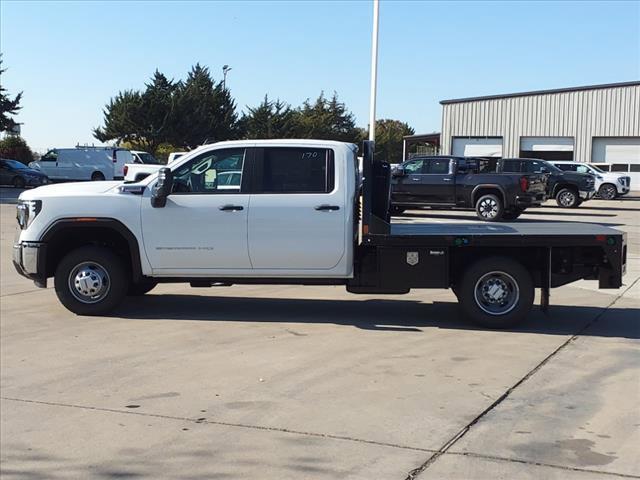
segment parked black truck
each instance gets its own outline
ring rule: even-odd
[[[391,214],[399,214],[410,207],[451,207],[475,209],[478,218],[485,221],[515,220],[527,207],[539,206],[546,198],[547,172],[505,173],[493,169],[482,171],[482,159],[448,156],[415,157],[397,166],[393,171],[391,198]]]
[[[595,193],[595,179],[593,175],[586,173],[581,173],[570,171],[564,171],[549,162],[540,159],[524,158],[508,158],[497,161],[497,171],[508,173],[534,173],[543,172],[549,174],[547,185],[547,197],[555,199],[558,206],[566,208],[577,208],[582,203],[594,197]]]

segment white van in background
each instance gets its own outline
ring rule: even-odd
[[[73,148],[63,148],[50,150],[37,161],[31,162],[29,166],[47,175],[50,179],[59,181],[80,180],[91,180],[95,181],[120,179],[124,179],[124,164],[133,162],[133,157],[130,151],[119,147],[99,147],[80,146]]]

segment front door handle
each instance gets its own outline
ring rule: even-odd
[[[219,210],[224,211],[241,211],[245,208],[243,206],[239,205],[224,205],[220,207],[219,206]]]
[[[320,211],[336,211],[340,209],[340,206],[330,205],[323,204],[315,207],[315,210]]]
[[[451,182],[452,180],[452,178],[446,177],[442,179],[444,180],[443,181],[447,182]]]

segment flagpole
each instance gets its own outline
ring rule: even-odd
[[[371,60],[370,101],[369,124],[369,141],[375,141],[376,109],[377,68],[378,50],[378,28],[379,0],[373,0],[373,22],[372,43]]]

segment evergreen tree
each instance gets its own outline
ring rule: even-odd
[[[355,124],[355,120],[353,114],[348,111],[344,103],[339,101],[335,92],[330,100],[326,98],[322,92],[313,104],[307,99],[296,113],[295,118],[297,136],[304,138],[311,138],[342,141],[349,142],[357,142],[359,138],[359,131]]]
[[[416,132],[407,123],[396,120],[388,119],[376,120],[376,130],[375,155],[385,161],[391,163],[400,163],[402,160],[403,137],[407,135],[412,135]]]
[[[244,116],[242,120],[245,136],[252,139],[264,139],[287,138],[295,137],[296,133],[295,122],[295,115],[290,106],[280,100],[270,101],[268,98],[266,94],[261,104],[254,108],[248,107],[248,114]]]
[[[18,123],[8,116],[15,116],[21,108],[19,104],[22,98],[22,92],[18,93],[12,100],[9,96],[6,89],[0,84],[0,131],[13,131],[17,124]],[[1,69],[2,59],[0,54],[0,77],[2,77],[6,69]]]

